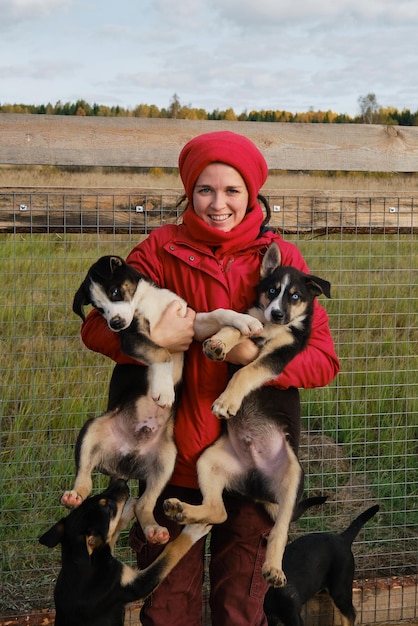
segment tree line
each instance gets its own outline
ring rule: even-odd
[[[418,126],[418,111],[412,112],[408,109],[399,110],[393,107],[381,107],[374,93],[358,97],[359,113],[353,117],[346,114],[339,114],[332,111],[316,111],[310,110],[303,113],[293,113],[283,110],[253,110],[236,114],[233,108],[222,110],[218,109],[208,112],[203,109],[181,104],[179,97],[174,94],[167,108],[160,108],[155,105],[140,104],[132,108],[124,108],[120,106],[109,106],[89,103],[82,99],[73,103],[57,101],[54,105],[50,103],[45,105],[11,104],[0,104],[0,113],[37,114],[83,116],[158,118],[200,120],[218,120],[256,122],[323,123],[353,123],[362,124],[367,123],[391,125]]]

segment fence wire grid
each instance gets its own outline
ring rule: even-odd
[[[332,300],[320,300],[327,311],[341,364],[341,374],[326,388],[302,391],[303,434],[300,456],[306,476],[306,496],[326,494],[328,503],[311,510],[291,528],[290,538],[318,530],[340,532],[359,514],[377,502],[381,510],[360,532],[353,547],[357,581],[416,585],[418,545],[418,422],[417,399],[418,281],[417,214],[414,197],[388,197],[364,195],[335,198],[273,194],[268,198],[273,209],[272,224],[299,246],[312,272],[332,282]],[[71,485],[74,477],[74,443],[82,423],[104,411],[112,364],[104,357],[84,349],[79,338],[80,320],[72,313],[72,299],[90,264],[103,254],[127,255],[131,248],[157,226],[180,217],[175,205],[177,197],[173,192],[161,193],[45,192],[0,190],[0,254],[3,270],[0,306],[1,378],[1,447],[0,470],[2,582],[0,616],[19,615],[52,607],[52,592],[59,566],[59,550],[49,551],[38,544],[38,537],[65,513],[59,502],[62,492]],[[133,561],[124,532],[116,550],[123,560]],[[95,491],[107,484],[106,479],[95,474]],[[416,618],[416,590],[413,610],[396,616]]]

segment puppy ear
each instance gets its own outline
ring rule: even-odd
[[[121,257],[113,255],[107,255],[100,258],[90,269],[90,273],[95,281],[95,274],[101,279],[106,281],[110,279],[114,272],[121,267],[122,267],[125,262]]]
[[[104,545],[104,541],[102,536],[93,532],[91,534],[87,535],[86,536],[86,544],[89,555],[91,556],[95,550],[96,550]]]
[[[86,318],[84,312],[83,307],[86,305],[91,304],[90,290],[89,287],[90,279],[86,278],[81,285],[77,291],[74,297],[73,302],[73,312],[79,316],[80,316],[84,323]]]
[[[110,266],[112,274],[116,269],[117,269],[123,266],[125,262],[121,257],[117,256],[111,256],[110,259]]]
[[[53,526],[45,533],[39,538],[39,543],[46,546],[50,548],[54,548],[61,542],[64,535],[64,530],[65,528],[63,518]]]
[[[267,250],[263,258],[260,273],[260,277],[263,278],[273,273],[275,269],[281,265],[281,255],[279,247],[276,243],[272,243]]]
[[[324,294],[327,298],[331,298],[331,284],[327,281],[318,277],[311,275],[307,275],[306,282],[307,286],[314,295],[317,296]]]

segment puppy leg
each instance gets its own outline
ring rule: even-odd
[[[109,527],[109,539],[108,543],[113,553],[116,542],[121,532],[128,527],[129,523],[135,518],[135,507],[138,499],[130,497],[127,501],[124,506],[120,517],[115,528],[112,533]]]
[[[104,415],[86,423],[80,432],[76,443],[77,471],[75,482],[72,490],[65,491],[61,499],[61,503],[68,509],[77,508],[88,497],[92,490],[92,473],[99,463],[100,459],[104,453],[103,448],[106,444],[107,439],[106,435],[108,423],[108,415]]]
[[[245,396],[262,385],[275,377],[276,373],[269,368],[264,366],[257,358],[256,360],[237,371],[232,377],[223,393],[216,399],[212,407],[212,411],[218,418],[228,419],[237,413]]]
[[[262,331],[263,327],[262,323],[255,317],[251,315],[239,313],[228,309],[218,309],[205,313],[197,313],[194,323],[195,338],[200,342],[220,331],[223,327],[228,326],[238,329],[242,335],[247,336],[257,335]]]
[[[206,524],[194,524],[187,525],[176,539],[168,544],[167,546],[154,562],[145,569],[140,571],[136,570],[125,564],[122,571],[121,584],[122,598],[125,603],[144,599],[155,589],[196,542],[203,538],[211,530],[211,526]]]
[[[269,535],[265,562],[262,570],[263,576],[268,583],[276,587],[280,587],[286,584],[286,579],[282,565],[282,560],[288,537],[288,531],[292,518],[295,505],[297,499],[300,482],[302,478],[302,470],[296,456],[286,443],[287,451],[287,458],[283,463],[279,471],[274,478],[274,482],[276,485],[276,497],[279,504],[275,521]],[[274,513],[274,508],[270,510]]]
[[[247,338],[237,329],[229,326],[222,329],[217,333],[204,341],[203,346],[203,350],[205,355],[212,360],[217,361],[223,361],[226,357],[227,353],[244,339]]]
[[[348,576],[341,575],[339,576],[335,576],[328,586],[329,593],[335,605],[341,614],[341,622],[342,626],[354,626],[356,613],[355,609],[352,602],[352,596],[353,572]],[[342,565],[342,573],[344,569]]]
[[[147,477],[145,490],[141,497],[137,500],[135,507],[135,514],[147,540],[151,543],[158,544],[164,544],[168,542],[170,536],[167,528],[159,525],[156,521],[153,514],[157,499],[173,473],[177,452],[175,445],[171,440],[163,445],[159,452],[160,461],[156,463],[156,467],[152,468]]]
[[[242,466],[238,459],[233,453],[228,440],[225,436],[221,436],[214,444],[203,452],[197,463],[199,485],[203,496],[202,505],[190,505],[175,498],[167,499],[164,503],[165,514],[171,519],[181,524],[202,523],[219,524],[226,520],[227,516],[222,497],[224,489],[231,485],[235,476],[242,474]]]
[[[256,359],[236,372],[232,377],[224,391],[213,404],[212,411],[217,417],[227,419],[236,414],[241,405],[244,398],[252,391],[260,387],[265,383],[274,379],[298,351],[293,334],[284,326],[278,326],[274,331],[274,335],[268,343],[268,348],[261,352]],[[286,346],[288,350],[283,350]]]
[[[173,405],[175,398],[175,393],[173,375],[173,361],[162,363],[156,363],[149,366],[150,377],[151,395],[157,405],[163,408],[168,408]]]

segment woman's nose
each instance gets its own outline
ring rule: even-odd
[[[225,197],[223,193],[221,192],[214,192],[212,199],[211,206],[215,209],[223,208],[225,205]]]

